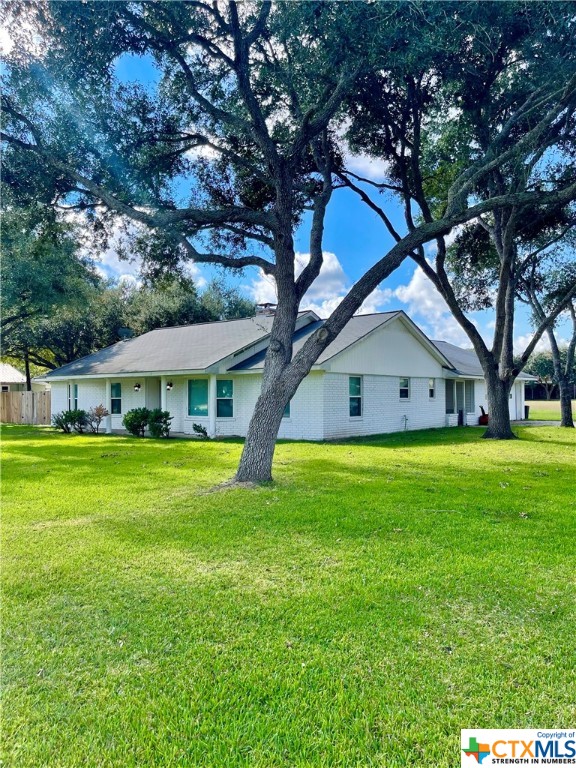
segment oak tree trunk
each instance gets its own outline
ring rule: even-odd
[[[275,277],[279,299],[271,331],[262,380],[262,387],[251,418],[239,466],[235,478],[239,482],[262,483],[272,481],[272,465],[276,441],[284,410],[304,376],[288,370],[292,359],[293,339],[298,313],[298,301],[294,279],[294,254],[292,232],[292,202],[290,181],[286,180],[278,189],[276,210],[279,221],[284,224],[275,233],[276,272]]]
[[[511,427],[509,408],[509,396],[511,387],[511,383],[502,380],[496,373],[486,377],[489,421],[487,429],[483,436],[484,438],[505,440],[510,439],[517,439]]]
[[[297,315],[297,306],[294,311],[287,311],[275,317],[265,364],[261,391],[251,418],[240,462],[235,478],[239,482],[263,483],[271,481],[273,457],[278,433],[285,408],[305,376],[309,372],[311,365],[297,371],[289,367],[292,356],[292,341]]]
[[[555,377],[557,379],[560,399],[561,419],[560,425],[569,428],[574,426],[572,410],[572,390],[569,372],[573,366],[574,356],[574,349],[576,334],[576,317],[572,311],[574,330],[574,334],[571,342],[566,352],[566,359],[564,364],[563,364],[557,340],[553,329],[548,329],[547,333],[549,338],[553,362]]]
[[[30,392],[32,389],[30,366],[29,355],[26,351],[24,358],[25,367],[26,385],[26,390]]]
[[[561,418],[560,426],[570,428],[574,428],[574,420],[573,420],[571,391],[572,387],[566,377],[562,376],[559,381],[560,398]]]
[[[247,434],[240,462],[235,479],[239,482],[250,482],[257,483],[270,482],[272,478],[272,466],[277,437],[285,407],[290,398],[279,395],[275,386],[266,391],[262,391],[257,401]]]

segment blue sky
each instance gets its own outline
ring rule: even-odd
[[[324,244],[325,264],[318,279],[303,301],[302,308],[311,308],[326,317],[357,279],[376,261],[384,255],[393,243],[378,217],[351,190],[335,190],[326,215]],[[415,265],[408,259],[366,301],[361,311],[366,312],[404,309],[430,338],[446,340],[464,347],[470,346],[469,340],[454,319],[434,287]],[[275,287],[272,280],[255,268],[249,268],[240,275],[227,274],[229,282],[240,286],[245,294],[256,301],[275,301]],[[117,74],[122,81],[137,81],[153,89],[158,75],[150,59],[126,55],[117,64]],[[119,261],[113,247],[102,256],[102,268],[107,275],[115,277],[126,275],[137,277],[138,265]],[[353,170],[368,176],[377,176],[380,170],[378,162],[365,157],[350,157],[349,162]],[[299,259],[304,265],[309,249],[309,219],[305,219],[296,234],[296,247],[300,254]],[[405,231],[401,209],[393,197],[380,197],[379,202],[385,204],[387,212],[400,233]],[[487,311],[470,315],[486,339],[490,341],[494,326],[493,312]],[[519,307],[515,334],[518,349],[525,345],[530,329],[527,313]],[[191,265],[191,272],[200,288],[216,272],[212,267]]]

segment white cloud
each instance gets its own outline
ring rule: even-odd
[[[365,177],[377,182],[384,181],[388,175],[389,165],[387,161],[380,159],[371,157],[365,154],[355,154],[347,151],[344,158],[346,168],[361,176]]]
[[[344,164],[345,168],[354,172],[359,175],[378,182],[387,179],[390,166],[388,161],[378,158],[372,157],[364,152],[356,153],[350,147],[345,135],[351,126],[351,120],[348,118],[344,118],[337,128],[336,133],[342,143]]]
[[[321,307],[325,307],[325,312],[330,307],[335,307],[347,292],[349,281],[336,255],[331,252],[323,252],[323,263],[320,273],[301,302],[301,307],[317,311]],[[277,302],[277,293],[275,279],[259,270],[258,277],[249,285],[244,287],[257,303]],[[310,253],[296,253],[296,276],[300,274],[308,263],[310,258]]]
[[[139,274],[141,266],[141,261],[137,258],[132,258],[128,261],[120,258],[117,250],[120,241],[114,234],[110,239],[106,250],[99,253],[97,257],[103,271],[107,277],[115,279],[129,276],[136,278]]]
[[[129,260],[121,259],[117,250],[121,242],[122,236],[120,232],[115,230],[109,240],[108,248],[105,251],[98,254],[99,261],[102,266],[99,271],[103,273],[107,277],[119,280],[130,278],[139,283],[139,281],[142,264],[140,257],[133,256]],[[184,268],[184,274],[191,278],[194,282],[197,288],[203,289],[207,284],[207,280],[203,275],[200,267],[192,262],[188,262]]]
[[[416,267],[409,281],[394,288],[378,287],[365,300],[357,314],[367,314],[403,308],[429,338],[446,341],[466,349],[472,346],[470,339],[453,316],[444,300],[431,282],[420,268]],[[337,256],[331,252],[324,252],[324,262],[319,275],[301,303],[301,308],[313,310],[322,318],[327,318],[337,307],[351,288],[352,283]],[[257,277],[243,288],[256,303],[277,302],[275,279],[259,271]],[[469,316],[490,347],[495,324],[493,316],[484,312]],[[531,333],[516,337],[514,345],[515,352],[522,351],[530,341]],[[298,275],[309,261],[309,254],[299,252],[296,257]],[[549,343],[545,335],[536,346],[537,351],[549,350]],[[568,343],[563,337],[559,342],[561,346]]]
[[[533,338],[533,333],[527,333],[514,338],[514,351],[517,355],[523,352]],[[551,352],[550,340],[545,332],[537,343],[534,351],[537,353],[540,352]],[[567,338],[556,335],[556,341],[561,349],[567,346],[569,342]]]
[[[108,228],[108,240],[106,249],[95,253],[93,248],[89,231],[89,226],[84,212],[73,209],[65,209],[60,212],[61,219],[75,226],[77,230],[82,251],[87,256],[95,259],[97,272],[104,277],[118,279],[122,276],[130,275],[135,278],[139,273],[141,263],[138,258],[127,260],[121,259],[118,252],[125,234],[127,226],[134,230],[138,225],[134,223],[126,224],[121,218],[116,218]]]
[[[198,145],[200,146],[193,147],[189,149],[184,153],[184,157],[194,161],[197,158],[201,158],[212,161],[221,157],[221,153],[218,152],[218,150],[211,146],[205,145]]]
[[[7,56],[9,54],[10,54],[14,46],[14,42],[11,36],[7,27],[3,26],[0,29],[0,54]]]
[[[370,314],[382,311],[382,310],[394,297],[394,293],[391,289],[385,288],[376,288],[365,300],[356,314]]]
[[[394,295],[409,307],[409,313],[421,314],[431,321],[437,321],[441,319],[443,315],[450,313],[447,304],[426,276],[420,267],[417,267],[414,272],[410,281],[407,285],[398,286],[394,291]]]
[[[138,287],[142,285],[141,281],[133,274],[129,273],[125,273],[118,276],[117,279],[119,284],[122,285]]]
[[[184,270],[184,274],[192,279],[197,288],[201,289],[205,288],[208,284],[208,280],[204,276],[201,269],[196,263],[190,263],[185,266]]]
[[[340,294],[346,295],[347,289],[346,287],[349,282],[340,262],[335,254],[326,250],[323,254],[323,262],[320,273],[304,297],[303,306],[310,301],[324,300],[328,296],[334,296]],[[310,253],[296,253],[296,272],[298,276],[310,261]]]
[[[119,251],[128,230],[132,233],[139,228],[145,229],[143,225],[132,222],[127,223],[118,217],[112,224],[109,232],[107,248],[95,254],[91,246],[85,214],[76,210],[69,209],[61,212],[61,217],[66,221],[78,226],[83,251],[85,255],[95,259],[95,269],[102,277],[119,281],[125,280],[129,278],[135,282],[140,282],[140,274],[142,263],[140,257],[132,256],[128,260],[120,258]],[[197,287],[201,289],[207,285],[207,281],[198,265],[189,261],[184,267],[184,274],[191,278]],[[85,238],[81,239],[84,232]]]
[[[242,286],[242,287],[256,303],[277,303],[276,283],[273,277],[264,273],[264,272],[258,269],[258,276],[251,284]]]
[[[301,309],[309,309],[315,312],[321,317],[325,318],[329,316],[340,303],[352,286],[352,282],[346,274],[338,258],[334,253],[325,251],[323,255],[323,264],[318,276],[309,290],[305,295],[301,303]],[[274,278],[259,271],[257,278],[250,284],[243,287],[256,303],[277,302],[277,293]],[[357,314],[367,314],[380,311],[389,302],[393,295],[391,290],[377,288],[364,302]],[[296,253],[296,274],[299,275],[308,263],[310,258],[310,253]]]
[[[408,285],[400,285],[393,292],[393,296],[402,303],[407,305],[407,312],[430,338],[447,341],[458,346],[470,347],[471,343],[468,337],[451,313],[447,304],[420,267],[416,267]]]

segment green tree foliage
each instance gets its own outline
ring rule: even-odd
[[[288,371],[299,302],[322,267],[323,217],[332,192],[332,144],[328,128],[366,59],[365,48],[373,36],[374,24],[364,4],[207,3],[48,3],[29,6],[7,1],[3,12],[11,17],[15,46],[8,67],[2,105],[7,119],[2,137],[6,142],[6,180],[22,198],[42,196],[82,208],[106,227],[111,218],[120,216],[133,222],[133,248],[140,247],[145,262],[161,272],[188,259],[239,269],[252,264],[275,276],[279,291],[279,303],[266,365],[264,399],[256,410],[267,414],[267,429],[254,425],[255,442],[267,440],[269,461],[285,404],[307,371]],[[293,231],[305,209],[311,209],[310,264],[296,279]],[[132,84],[117,79],[118,61],[133,55],[155,65],[158,81]],[[401,18],[380,30],[380,42],[388,51]],[[247,446],[256,447],[250,435]],[[141,236],[143,226],[151,235]]]
[[[213,278],[202,292],[200,299],[203,306],[210,314],[212,318],[225,320],[253,316],[256,311],[256,307],[255,303],[245,298],[237,288],[228,286],[222,278]]]
[[[553,390],[558,382],[555,379],[554,361],[550,352],[541,352],[532,354],[526,366],[526,372],[538,377],[538,383],[544,387],[546,394],[546,398],[550,400]]]
[[[552,209],[527,208],[521,218],[507,222],[509,249],[504,248],[502,239],[498,247],[495,242],[498,236],[495,221],[468,224],[458,235],[453,245],[448,248],[446,263],[449,268],[452,289],[460,307],[464,311],[493,308],[499,323],[512,325],[515,307],[509,300],[499,305],[498,300],[503,282],[509,285],[508,290],[515,300],[525,304],[530,308],[535,337],[539,338],[543,328],[551,348],[550,354],[537,356],[538,376],[548,398],[557,384],[562,402],[561,426],[573,426],[572,407],[572,369],[576,344],[576,318],[575,313],[576,291],[576,210],[571,205]],[[572,320],[572,337],[566,350],[562,351],[558,341],[558,324],[569,316]],[[534,353],[526,360],[526,352],[513,359],[513,373],[535,363]],[[503,264],[508,264],[509,275],[502,275]],[[529,344],[529,350],[534,348],[534,337]],[[510,258],[504,259],[506,249]],[[506,351],[507,347],[504,343],[501,350]],[[556,320],[550,323],[550,318],[555,316]]]
[[[558,385],[561,405],[561,426],[574,428],[574,419],[572,409],[572,401],[576,376],[576,291],[573,287],[576,283],[576,261],[575,257],[576,233],[573,223],[564,229],[570,228],[569,236],[554,245],[553,252],[559,252],[555,263],[551,268],[534,256],[526,262],[526,268],[519,282],[519,296],[532,310],[534,325],[542,324],[550,310],[562,302],[566,308],[554,324],[550,324],[546,329],[551,351],[553,373],[544,375]],[[568,345],[562,350],[558,338],[558,321],[567,318],[571,329]],[[566,295],[571,297],[569,301],[565,302]],[[562,247],[566,239],[566,248]]]
[[[13,197],[9,192],[3,200],[3,219],[0,237],[2,259],[0,267],[0,283],[2,326],[2,355],[16,359],[26,376],[28,390],[30,387],[35,365],[44,366],[44,361],[32,359],[30,352],[35,343],[33,339],[51,316],[59,312],[81,312],[97,291],[99,280],[93,262],[80,247],[77,227],[60,219],[51,207],[37,203],[24,208],[13,205]]]
[[[14,325],[4,340],[3,350],[21,363],[27,355],[30,363],[45,369],[54,369],[117,342],[121,328],[129,328],[135,336],[157,328],[254,315],[254,305],[242,297],[237,289],[230,288],[222,281],[213,281],[200,296],[193,282],[187,279],[161,282],[157,285],[101,282],[88,294],[82,307],[75,303],[53,308],[50,315],[25,319]]]
[[[279,300],[266,359],[261,394],[248,432],[238,479],[269,480],[274,446],[284,407],[319,355],[338,334],[367,296],[412,252],[461,223],[503,205],[515,191],[480,198],[479,190],[487,177],[508,161],[522,163],[534,148],[526,136],[542,135],[551,126],[547,96],[527,71],[528,90],[517,99],[520,77],[511,57],[521,36],[513,15],[525,5],[455,3],[235,3],[218,4],[129,2],[24,4],[9,1],[4,4],[16,40],[3,94],[6,179],[20,196],[64,201],[88,212],[102,228],[118,216],[131,220],[134,249],[141,248],[145,262],[161,272],[188,259],[239,269],[254,265],[275,278]],[[328,320],[292,359],[292,339],[300,301],[321,271],[324,218],[343,159],[342,130],[351,115],[356,128],[367,118],[373,127],[349,133],[352,140],[384,154],[387,146],[398,152],[387,154],[394,176],[388,190],[404,196],[409,228],[359,280]],[[430,168],[417,164],[427,143],[435,144],[434,116],[450,116],[451,106],[465,113],[454,129],[467,139],[456,145],[457,157]],[[157,78],[136,84],[118,80],[117,67],[128,55],[154,67]],[[301,221],[309,222],[309,265],[296,277],[294,227]],[[550,71],[556,50],[571,39],[563,28],[559,38],[539,35]],[[486,112],[492,131],[481,143],[473,133],[475,102]],[[496,75],[471,98],[466,91],[476,71],[484,73],[492,59]],[[509,101],[508,117],[485,110],[493,97],[500,106]],[[423,196],[430,175],[438,188],[429,204]],[[533,200],[535,190],[520,190],[514,201]],[[411,220],[412,203],[422,208],[422,220]],[[490,32],[493,26],[502,38],[501,52]],[[570,179],[555,198],[571,195]],[[447,151],[452,143],[439,131]],[[539,116],[532,129],[527,118]]]
[[[184,282],[175,281],[157,286],[147,286],[124,288],[125,314],[125,323],[134,333],[141,334],[157,328],[201,322],[205,322],[214,319],[202,304],[192,281],[188,280]]]
[[[388,177],[384,183],[343,172],[340,177],[379,215],[388,232],[398,241],[401,237],[370,189],[396,192],[404,201],[406,224],[410,232],[465,203],[470,195],[482,202],[503,201],[474,217],[475,223],[463,229],[450,252],[443,232],[436,239],[437,253],[433,262],[420,243],[410,255],[434,284],[469,337],[482,364],[487,382],[491,417],[486,437],[513,438],[508,413],[508,395],[513,382],[541,336],[568,304],[573,286],[569,286],[538,324],[518,366],[513,361],[514,312],[519,274],[522,270],[521,246],[541,234],[545,235],[576,197],[574,154],[576,96],[576,52],[573,45],[575,22],[570,3],[430,4],[438,22],[432,34],[421,42],[415,67],[403,78],[390,77],[389,72],[372,72],[365,83],[362,101],[351,105],[353,118],[348,137],[354,146],[387,161]],[[494,338],[489,347],[466,312],[492,306],[496,312]],[[472,33],[462,36],[462,25]]]
[[[0,272],[2,317],[4,333],[8,333],[19,323],[26,320],[42,318],[59,306],[81,306],[86,300],[98,279],[92,262],[81,253],[74,228],[59,221],[53,210],[44,206],[34,205],[25,209],[12,207],[3,212],[1,234],[2,267]]]

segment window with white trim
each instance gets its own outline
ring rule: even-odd
[[[111,414],[117,415],[122,413],[122,402],[121,400],[122,396],[121,387],[122,387],[121,383],[112,383],[111,386]]]
[[[466,413],[474,413],[475,409],[474,386],[474,381],[465,381],[465,407]]]
[[[291,416],[291,401],[288,401],[288,402],[285,407],[282,418],[290,418]]]
[[[217,417],[224,418],[229,418],[233,417],[233,391],[234,387],[233,380],[217,380]]]
[[[435,394],[436,390],[435,385],[435,379],[433,378],[429,378],[428,382],[429,396],[430,399],[435,399]]]
[[[362,377],[356,376],[349,376],[349,413],[350,417],[362,417]]]
[[[406,377],[401,377],[399,380],[399,395],[400,399],[410,399],[410,378]]]
[[[455,414],[455,382],[452,380],[445,380],[446,394],[446,414]]]
[[[68,410],[78,410],[78,384],[68,384]]]
[[[208,379],[193,379],[188,381],[188,416],[195,416],[204,417],[208,416]]]

